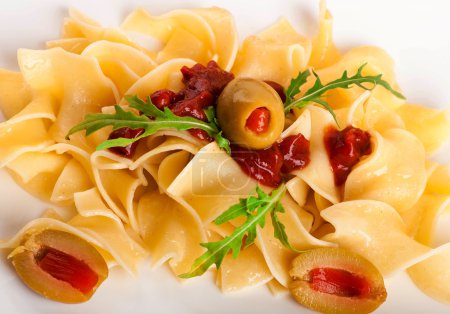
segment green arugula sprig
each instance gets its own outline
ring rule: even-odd
[[[87,136],[98,130],[108,126],[112,126],[114,130],[124,127],[128,127],[133,129],[144,128],[144,133],[135,138],[124,138],[110,139],[103,142],[97,146],[97,150],[107,149],[111,147],[126,146],[163,129],[174,129],[182,131],[192,129],[200,129],[206,131],[208,135],[215,139],[220,147],[230,154],[230,144],[228,140],[222,136],[222,132],[219,128],[215,117],[214,108],[210,107],[205,111],[209,121],[205,122],[191,117],[181,117],[174,114],[169,108],[165,107],[163,111],[158,109],[151,101],[149,96],[146,103],[136,96],[125,96],[131,108],[141,111],[145,115],[139,115],[130,111],[126,111],[121,107],[117,105],[115,107],[116,112],[112,114],[90,114],[86,116],[84,121],[70,129],[66,137],[67,140],[73,134],[80,131],[85,130]]]
[[[280,202],[286,190],[286,186],[283,184],[267,195],[261,188],[256,187],[256,191],[257,195],[242,199],[214,220],[215,224],[219,225],[241,216],[246,217],[246,221],[240,226],[236,228],[232,234],[217,242],[201,243],[200,245],[208,249],[205,253],[195,260],[190,271],[179,276],[182,278],[189,278],[201,275],[207,271],[211,265],[215,264],[218,270],[226,255],[231,251],[236,260],[241,250],[242,246],[247,247],[254,243],[257,235],[257,226],[264,228],[266,220],[266,215],[270,213],[274,230],[274,235],[283,245],[292,250],[299,252],[291,246],[288,240],[284,225],[278,219],[277,213],[284,213],[285,211]]]
[[[312,103],[316,103],[321,105],[327,109],[332,115],[336,122],[337,122],[336,116],[333,110],[322,97],[326,91],[338,88],[348,89],[354,86],[358,86],[366,90],[371,90],[378,85],[382,86],[393,94],[399,98],[406,99],[400,92],[394,90],[387,81],[382,79],[382,74],[371,76],[364,76],[362,72],[367,63],[366,63],[359,67],[356,74],[349,77],[347,71],[344,71],[343,75],[339,78],[324,85],[322,83],[317,73],[313,69],[312,72],[316,79],[314,85],[305,92],[304,95],[296,99],[294,97],[299,94],[301,88],[306,82],[311,73],[309,69],[299,73],[297,77],[292,79],[290,84],[286,91],[286,100],[284,108],[286,114],[290,112],[292,108],[303,108]],[[371,84],[371,86],[366,86],[363,84]]]

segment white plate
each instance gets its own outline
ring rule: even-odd
[[[436,107],[444,107],[450,103],[450,41],[447,33],[450,28],[450,2],[444,0],[420,1],[395,1],[389,0],[367,1],[349,0],[345,1],[329,0],[329,7],[335,18],[335,39],[338,46],[344,50],[357,45],[374,44],[386,49],[396,61],[399,82],[410,102]],[[263,287],[231,295],[222,295],[212,282],[212,276],[206,275],[181,286],[165,267],[153,271],[144,264],[138,278],[131,278],[119,269],[113,269],[110,276],[99,289],[91,301],[78,305],[64,305],[49,301],[33,293],[22,284],[5,258],[7,252],[3,252],[0,262],[0,301],[2,313],[195,313],[304,313],[309,312],[289,298],[275,298]],[[156,14],[172,9],[215,5],[227,8],[234,14],[241,38],[264,28],[281,16],[287,16],[301,33],[310,36],[317,30],[318,14],[318,1],[298,0],[286,1],[268,0],[248,1],[226,0],[207,1],[197,0],[184,1],[167,0],[163,1],[149,0],[80,0],[76,1],[62,0],[2,0],[0,6],[0,68],[17,69],[15,54],[17,49],[21,47],[36,49],[44,48],[44,41],[58,37],[63,18],[67,13],[67,8],[73,6],[107,25],[117,25],[122,18],[136,6],[142,6]],[[19,189],[4,171],[0,171],[0,238],[7,238],[30,220],[39,216],[44,209],[50,206],[38,201]],[[450,313],[450,307],[438,303],[421,293],[411,282],[404,273],[386,280],[388,299],[376,312],[383,313]],[[441,161],[450,162],[450,149],[445,149],[436,158]]]

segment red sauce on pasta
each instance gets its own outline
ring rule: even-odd
[[[281,141],[278,145],[281,152],[283,156],[283,165],[281,170],[285,173],[289,173],[295,170],[302,169],[308,165],[310,161],[310,142],[300,133],[298,134],[287,137]]]
[[[207,107],[215,105],[217,98],[225,87],[234,77],[232,73],[222,70],[215,61],[209,61],[206,66],[197,64],[190,68],[185,66],[180,69],[183,76],[183,81],[185,88],[175,94],[174,92],[169,93],[165,92],[164,97],[161,97],[161,91],[157,91],[151,95],[152,101],[162,99],[157,105],[160,110],[167,105],[175,115],[182,116],[190,116],[204,121],[208,121],[204,111]],[[202,140],[213,141],[204,130],[188,130],[192,135]]]
[[[152,103],[158,108],[158,109],[163,110],[163,108],[168,106],[174,103],[177,99],[177,94],[174,92],[170,90],[166,89],[162,89],[155,92],[150,95]]]
[[[231,147],[231,157],[237,162],[241,168],[248,176],[267,186],[276,187],[281,183],[281,168],[283,164],[283,156],[276,143],[268,148],[259,150],[253,150],[245,148],[232,144]]]
[[[260,183],[272,187],[277,187],[281,182],[283,174],[306,167],[309,163],[309,141],[301,134],[297,134],[283,139],[280,143],[275,143],[268,148],[260,150],[253,150],[241,147],[234,144],[231,147],[231,156],[240,166],[243,171],[249,176],[256,180]]]
[[[174,114],[181,116],[190,116],[205,121],[207,120],[204,109],[215,104],[217,98],[225,87],[234,77],[232,73],[222,70],[215,61],[209,61],[206,67],[200,64],[197,64],[190,68],[185,66],[181,68],[181,72],[183,75],[183,82],[186,87],[177,93],[177,101],[169,105],[169,107]]]
[[[361,157],[371,153],[370,134],[367,132],[355,127],[349,126],[340,131],[331,126],[325,131],[324,141],[330,162],[333,171],[335,184],[338,186],[344,184],[353,166],[358,163]]]

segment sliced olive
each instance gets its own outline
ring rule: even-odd
[[[279,137],[284,127],[285,117],[283,104],[280,97],[276,91],[266,83],[254,79],[246,78],[237,78],[228,84],[219,97],[217,105],[217,116],[222,129],[225,135],[233,142],[241,146],[253,149],[263,149],[272,145]]]
[[[294,259],[292,268],[289,273],[292,280],[289,286],[291,293],[299,303],[313,310],[324,313],[371,313],[384,302],[387,296],[382,275],[369,261],[357,254],[342,248],[319,248],[302,253]]]
[[[108,275],[108,268],[102,256],[93,246],[84,240],[70,233],[56,230],[45,230],[39,233],[31,235],[22,246],[16,249],[11,257],[14,267],[24,283],[37,293],[52,300],[67,303],[78,303],[88,301],[98,287]]]

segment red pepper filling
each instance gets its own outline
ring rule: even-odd
[[[346,297],[358,297],[363,298],[369,295],[371,290],[369,281],[365,278],[361,277],[342,269],[326,268],[314,268],[309,273],[309,284],[312,289],[319,292]]]
[[[114,131],[109,135],[108,139],[127,138],[129,139],[138,137],[139,136],[144,133],[144,129],[141,128],[137,129],[132,129],[127,127],[123,127]],[[124,147],[113,147],[109,148],[110,151],[118,155],[129,158],[133,155],[136,149],[138,142],[134,142],[134,143],[128,145]]]
[[[98,275],[84,262],[72,256],[51,247],[44,247],[39,253],[39,259],[37,262],[39,267],[56,279],[64,281],[70,284],[70,285],[84,294],[89,294],[98,282]]]
[[[371,153],[370,134],[367,132],[355,127],[349,126],[340,131],[331,126],[325,131],[324,141],[330,162],[334,175],[334,181],[337,186],[344,184],[353,166],[358,163],[361,157]]]
[[[309,141],[301,134],[297,134],[284,139],[279,143],[274,143],[271,147],[260,150],[252,150],[241,147],[235,144],[231,145],[231,156],[240,166],[245,173],[262,184],[272,187],[276,187],[281,183],[282,173],[288,173],[294,170],[301,169],[307,166],[309,162]]]
[[[255,109],[246,120],[246,127],[253,132],[257,134],[263,133],[267,131],[269,127],[270,119],[270,111],[266,108],[264,107],[260,107]]]

